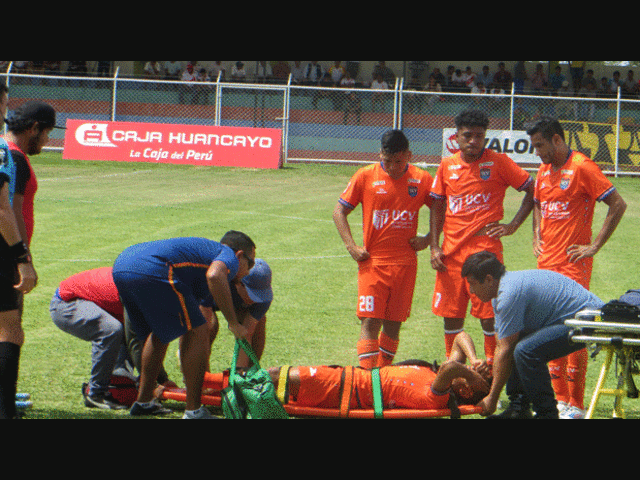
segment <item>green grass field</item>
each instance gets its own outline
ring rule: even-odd
[[[279,170],[250,170],[135,163],[64,161],[59,153],[44,153],[31,159],[40,184],[36,200],[36,224],[32,247],[40,285],[26,297],[23,323],[27,336],[22,352],[18,391],[31,393],[34,405],[25,418],[130,418],[127,412],[103,412],[84,407],[80,385],[89,379],[90,345],[57,329],[49,317],[48,304],[59,282],[70,275],[91,268],[110,265],[123,249],[138,242],[181,236],[202,236],[217,240],[230,228],[247,232],[257,244],[257,256],[266,260],[272,267],[275,299],[268,314],[266,346],[262,366],[330,364],[357,365],[356,346],[360,325],[355,315],[356,293],[356,265],[347,253],[332,222],[332,209],[356,167],[328,165],[291,165]],[[613,180],[630,207],[615,235],[597,256],[591,289],[605,301],[618,297],[628,289],[640,287],[636,258],[640,223],[640,179],[626,178]],[[430,312],[434,275],[425,252],[420,255],[420,267],[412,316],[403,328],[397,359],[419,358],[442,360],[444,354],[442,321]],[[535,261],[531,249],[531,222],[530,218],[516,235],[505,239],[505,262],[510,270],[535,269]],[[222,327],[210,359],[212,372],[228,369],[233,350],[233,336]],[[165,365],[172,379],[182,386],[176,355],[177,341],[170,346]],[[586,398],[589,403],[604,355],[590,362]],[[511,219],[520,203],[521,195],[511,190],[506,198],[506,218]],[[625,399],[624,404],[628,418],[640,418],[640,401]],[[466,327],[479,346],[482,341],[479,322],[469,318]],[[605,397],[596,413],[598,418],[610,418],[612,401]],[[360,209],[350,216],[355,237],[360,238]],[[420,233],[428,232],[428,211],[422,210]],[[594,226],[600,228],[606,207],[598,206]],[[178,411],[169,418],[181,418],[180,403],[167,402]]]

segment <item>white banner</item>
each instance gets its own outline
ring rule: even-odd
[[[486,135],[485,147],[490,149],[507,155],[518,164],[541,164],[540,160],[531,144],[529,135],[524,131],[491,130],[487,130]],[[458,152],[459,148],[456,138],[456,129],[443,129],[443,142],[442,157],[448,157]]]

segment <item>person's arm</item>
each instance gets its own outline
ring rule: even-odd
[[[495,238],[500,238],[506,236],[513,235],[527,218],[530,214],[534,207],[534,196],[535,182],[531,181],[526,191],[518,211],[512,220],[509,224],[501,224],[497,223],[488,228],[486,235]]]
[[[431,386],[432,389],[439,392],[445,392],[449,390],[454,379],[459,378],[464,378],[472,389],[477,390],[485,389],[485,391],[489,391],[489,385],[483,377],[475,371],[456,361],[448,360],[442,365],[438,371],[438,373]]]
[[[616,190],[603,201],[609,208],[601,229],[594,241],[589,245],[572,245],[567,250],[570,262],[575,262],[582,259],[595,256],[600,249],[605,245],[619,224],[627,208],[627,204]]]
[[[477,356],[475,345],[471,337],[468,333],[463,331],[456,335],[449,358],[463,364],[468,360],[472,368],[486,378],[491,376],[491,368],[486,361],[479,358]]]
[[[206,276],[209,289],[214,301],[224,316],[228,323],[228,327],[237,339],[245,338],[247,334],[247,330],[239,322],[236,316],[228,280],[227,277],[227,267],[224,262],[215,260],[210,266],[207,272]]]
[[[502,339],[498,338],[496,342],[496,347],[494,359],[493,374],[494,378],[488,395],[478,404],[482,409],[482,415],[487,416],[493,414],[496,410],[500,395],[511,373],[513,358],[513,353],[519,339],[520,333],[517,333],[508,337]]]
[[[355,261],[360,262],[364,261],[370,258],[370,255],[364,247],[359,246],[355,243],[347,217],[353,210],[338,202],[334,208],[333,219],[339,234],[345,245],[347,250]]]
[[[440,246],[440,237],[442,233],[445,219],[446,209],[446,199],[434,198],[430,214],[430,232],[431,238],[430,242],[431,256],[431,265],[434,270],[445,270],[446,268],[444,264],[444,254]]]
[[[544,243],[541,239],[541,227],[542,215],[541,208],[539,203],[534,203],[533,215],[532,216],[533,238],[533,252],[535,257],[539,257],[543,253],[543,249]]]
[[[9,199],[8,187],[8,183],[4,182],[0,188],[0,233],[8,245],[12,246],[22,242],[24,237],[21,236],[14,212]],[[30,257],[28,262],[21,262],[17,264],[20,279],[14,288],[25,294],[31,291],[37,284],[37,275]],[[27,250],[27,257],[29,255]]]

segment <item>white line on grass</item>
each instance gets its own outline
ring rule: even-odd
[[[70,177],[54,177],[38,179],[38,182],[55,181],[60,181],[81,179],[90,178],[104,178],[122,176],[136,175],[142,173],[147,173],[155,171],[153,170],[143,170],[139,171],[122,173],[116,173],[98,176],[91,175]]]

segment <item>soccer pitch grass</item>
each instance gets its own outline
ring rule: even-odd
[[[273,271],[274,302],[267,316],[267,340],[261,366],[334,364],[357,365],[356,344],[360,326],[356,316],[356,265],[346,251],[332,221],[332,211],[339,196],[358,167],[350,166],[293,164],[279,170],[257,170],[136,163],[67,161],[58,153],[47,152],[31,159],[39,184],[36,200],[36,222],[32,249],[39,280],[37,288],[26,297],[23,321],[26,339],[22,352],[18,391],[31,393],[34,406],[26,413],[26,419],[129,418],[128,411],[106,412],[84,407],[80,385],[89,380],[91,345],[59,330],[49,318],[49,302],[61,279],[87,269],[111,265],[121,251],[134,243],[181,236],[199,236],[218,240],[231,228],[248,233],[257,244],[257,257],[267,260]],[[640,287],[636,258],[639,233],[640,178],[612,179],[629,206],[621,225],[596,258],[591,289],[605,301],[618,297],[628,289]],[[411,319],[403,326],[397,360],[413,358],[443,361],[444,351],[442,320],[430,312],[434,278],[426,251],[419,254],[419,271]],[[530,217],[515,235],[504,239],[505,263],[510,271],[536,268],[531,246],[531,221]],[[233,352],[233,338],[221,317],[221,330],[213,346],[210,364],[215,373],[228,368]],[[588,406],[604,357],[603,352],[590,362],[585,400]],[[164,364],[172,380],[183,386],[176,355],[177,342],[171,344]],[[523,196],[509,189],[505,204],[505,220],[511,220]],[[482,334],[478,320],[467,317],[466,328],[482,353]],[[628,418],[640,418],[640,401],[625,398],[624,407]],[[606,397],[601,400],[595,417],[610,418],[613,400]],[[360,207],[349,217],[356,240],[361,240]],[[593,229],[600,229],[607,207],[598,204]],[[421,210],[419,233],[428,233],[429,213]],[[168,418],[181,418],[180,403],[166,402],[177,411]],[[612,373],[607,384],[616,385]]]

